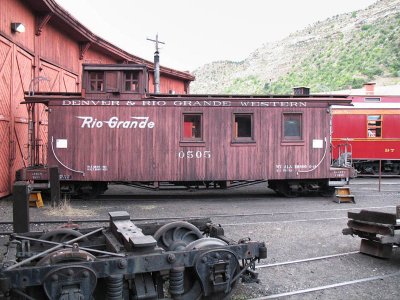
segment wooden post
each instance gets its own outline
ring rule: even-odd
[[[60,197],[61,199],[60,192],[60,187],[59,176],[58,167],[50,167],[49,170],[50,190],[51,206],[54,207],[58,206],[60,203]]]
[[[18,181],[14,183],[13,192],[13,198],[14,196],[13,205],[13,229],[14,233],[23,233],[31,231],[29,227],[30,222],[29,209],[29,200],[30,188],[27,182],[23,181]]]

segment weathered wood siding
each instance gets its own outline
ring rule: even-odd
[[[185,87],[185,83],[181,80],[171,77],[167,76],[163,75],[165,76],[160,76],[160,93],[171,94],[169,93],[180,94],[184,94],[188,93],[188,92]],[[149,91],[147,92],[154,93],[154,72],[152,71],[150,72],[149,73]]]
[[[316,100],[304,100],[298,99],[285,101],[304,101],[307,107],[239,107],[231,101],[232,106],[204,107],[173,106],[173,101],[155,100],[149,99],[144,101],[136,101],[134,106],[121,101],[118,105],[96,106],[80,105],[79,101],[69,106],[61,106],[62,102],[54,102],[50,104],[51,112],[49,116],[49,143],[53,142],[54,152],[49,153],[49,163],[59,165],[61,174],[73,180],[128,181],[183,181],[228,180],[284,179],[293,178],[329,178],[330,157],[329,152],[316,171],[302,173],[297,171],[307,171],[319,163],[324,154],[324,147],[317,148],[313,147],[313,140],[329,140],[329,116],[327,103],[320,103]],[[232,139],[233,113],[252,113],[254,120],[254,143],[234,143]],[[303,112],[303,140],[299,142],[282,142],[282,116],[284,112]],[[183,130],[182,113],[201,113],[203,120],[203,142],[183,142],[181,137]],[[116,121],[132,121],[134,117],[148,117],[148,122],[154,122],[154,128],[112,128]],[[57,148],[56,140],[66,140],[67,145]],[[76,171],[69,170],[61,166],[60,162],[69,168]],[[177,98],[179,104],[186,99]],[[113,117],[117,118],[114,123],[110,122]]]
[[[38,0],[1,0],[0,7],[0,79],[0,138],[0,197],[10,194],[15,175],[15,170],[27,166],[28,126],[27,128],[28,115],[26,106],[20,104],[24,98],[24,92],[28,92],[31,86],[31,90],[37,92],[79,92],[82,87],[82,63],[97,63],[108,64],[134,60],[131,55],[106,42],[102,41],[97,44],[97,38],[89,31],[70,17],[64,18],[57,14],[65,14],[55,2]],[[37,105],[36,110],[37,128],[35,135],[40,145],[40,163],[46,163],[47,139],[47,117],[44,105]],[[178,79],[162,79],[162,83],[167,85],[161,89],[167,93],[171,88],[178,92],[183,92]],[[25,33],[11,33],[11,22],[19,22],[25,25]],[[31,85],[32,79],[41,77],[47,80],[37,80]],[[46,18],[46,14],[51,17],[45,22],[39,23]],[[94,37],[95,41],[87,41]]]

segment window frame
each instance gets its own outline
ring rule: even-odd
[[[181,134],[180,132],[181,137],[180,141],[186,143],[184,142],[189,143],[193,142],[198,143],[203,143],[204,141],[204,128],[203,113],[201,112],[183,112],[181,115]],[[185,116],[199,116],[200,118],[200,137],[193,137],[191,138],[185,137]]]
[[[281,134],[282,136],[281,141],[284,143],[304,143],[304,119],[303,121],[304,116],[303,112],[282,112],[281,130]],[[285,132],[286,116],[290,115],[299,117],[299,127],[300,135],[298,136],[285,136]]]
[[[123,71],[123,76],[122,85],[123,85],[122,89],[124,93],[127,93],[138,94],[141,88],[141,82],[140,77],[141,79],[140,72],[141,71]],[[131,91],[126,89],[127,78],[127,74],[133,74],[136,73],[137,75],[137,79],[135,80],[130,80],[131,84],[134,81],[138,82],[137,83],[137,90],[135,91]]]
[[[87,92],[96,93],[105,93],[105,89],[106,85],[105,78],[106,76],[105,71],[88,71],[88,83],[89,91]],[[93,81],[91,77],[92,74],[102,74],[102,80],[100,81],[96,75],[96,77],[94,81],[97,88],[98,83],[101,82],[102,82],[102,87],[100,90],[94,89],[92,89],[92,83]]]
[[[255,143],[254,119],[254,113],[252,112],[233,112],[232,115],[232,143]],[[248,137],[240,137],[236,135],[238,135],[238,131],[236,119],[237,116],[249,116],[250,118],[250,125],[251,135]]]
[[[370,139],[382,139],[383,133],[382,129],[383,127],[383,115],[381,114],[368,114],[366,119],[367,127],[367,138]],[[380,125],[373,125],[368,123],[371,121],[379,121],[380,123]],[[380,117],[376,120],[371,120],[368,118],[373,116],[378,116]],[[370,136],[370,130],[375,131],[375,136]],[[381,131],[380,132],[379,136],[377,136],[377,130]]]

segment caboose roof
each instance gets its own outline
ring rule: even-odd
[[[182,100],[185,101],[211,101],[216,100],[221,101],[225,100],[234,102],[247,101],[254,101],[261,102],[259,101],[274,102],[297,101],[326,103],[328,105],[339,105],[346,106],[351,105],[351,98],[346,95],[266,95],[233,95],[189,94],[145,94],[142,100],[153,100],[176,101]],[[33,95],[25,95],[25,103],[43,103],[47,104],[52,101],[59,100],[78,100],[85,99],[85,95],[80,93],[73,93],[61,92],[57,93],[51,92],[40,92]],[[125,100],[114,99],[121,101],[127,101]],[[91,100],[88,96],[86,100]]]

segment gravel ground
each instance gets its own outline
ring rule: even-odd
[[[122,186],[112,186],[107,193],[111,198],[117,195],[113,201],[98,199],[86,201],[74,201],[62,209],[53,209],[47,202],[42,209],[30,208],[31,221],[69,219],[78,220],[90,218],[99,219],[108,219],[108,211],[127,210],[133,218],[188,217],[211,217],[214,223],[219,223],[224,227],[226,236],[237,240],[244,237],[266,242],[268,250],[268,258],[260,262],[263,265],[355,251],[359,249],[360,240],[358,237],[344,236],[340,232],[346,227],[348,210],[357,211],[363,208],[394,213],[396,205],[400,205],[400,179],[386,178],[382,180],[380,193],[377,179],[369,178],[359,178],[352,181],[350,187],[357,203],[336,203],[330,198],[315,197],[283,198],[277,196],[263,185],[257,185],[230,191],[181,190],[153,192]],[[400,272],[400,249],[395,248],[391,259],[383,260],[357,253],[321,260],[258,269],[260,282],[246,285],[239,284],[232,297],[236,300],[258,298],[294,291],[302,290],[370,277]],[[400,275],[377,280],[284,297],[290,299],[400,299]],[[0,217],[2,222],[12,221],[12,197],[0,200]],[[43,224],[31,224],[31,230],[44,230]],[[13,226],[1,224],[0,231],[11,231]],[[226,217],[232,214],[241,215],[234,217]]]

